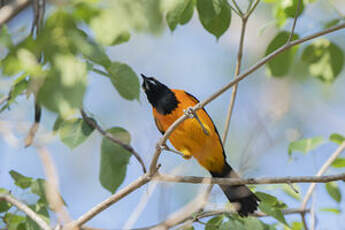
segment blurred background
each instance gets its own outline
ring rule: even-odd
[[[225,147],[228,160],[234,168],[246,177],[273,177],[315,175],[323,163],[337,147],[336,143],[327,142],[306,155],[295,151],[289,158],[288,147],[290,142],[306,137],[322,136],[326,139],[333,133],[345,134],[345,74],[344,69],[333,83],[326,84],[311,76],[303,67],[304,63],[296,58],[288,75],[280,78],[270,77],[266,68],[261,68],[240,83],[227,143]],[[225,34],[218,40],[202,28],[195,11],[191,22],[171,32],[167,26],[155,35],[137,32],[132,34],[129,42],[105,50],[112,60],[128,63],[137,74],[143,73],[149,76],[153,76],[170,87],[185,90],[202,100],[233,79],[240,32],[240,18],[233,13],[231,25]],[[89,74],[87,91],[84,100],[85,109],[105,128],[121,125],[131,133],[131,144],[148,165],[153,155],[155,144],[161,136],[154,124],[149,103],[142,91],[139,101],[128,101],[119,96],[108,79],[96,74]],[[100,150],[101,136],[95,131],[87,141],[72,151],[61,142],[58,136],[51,138],[47,146],[52,155],[58,171],[61,193],[73,218],[77,218],[98,203],[111,195],[99,183]],[[91,220],[87,225],[107,229],[122,229],[142,199],[148,200],[135,222],[133,227],[144,227],[158,223],[193,199],[199,190],[200,185],[169,183],[152,183],[142,187],[118,202]],[[14,186],[13,181],[8,172],[13,169],[33,178],[44,178],[44,174],[38,154],[34,148],[24,148],[24,138],[30,127],[33,117],[32,98],[20,97],[14,106],[0,114],[1,124],[14,135],[2,135],[0,139],[0,186],[11,190],[14,195],[28,201],[35,198]],[[272,7],[268,4],[260,3],[249,21],[245,38],[242,70],[245,70],[263,57],[268,44],[278,31],[273,24]],[[328,2],[319,0],[308,6],[298,20],[296,32],[302,37],[322,29],[321,25],[334,17],[337,12]],[[320,211],[321,208],[337,208],[344,212],[345,202],[337,203],[327,194],[324,186],[320,185],[315,193],[317,229],[344,229],[345,213],[336,214]],[[207,172],[198,165],[194,159],[186,160],[170,152],[163,152],[160,159],[161,172],[178,175],[208,176]],[[226,113],[231,94],[231,89],[205,107],[213,119],[221,135],[223,134]],[[17,41],[27,34],[32,21],[32,9],[29,7],[8,23],[9,32],[14,34]],[[278,185],[259,185],[256,189],[276,196],[291,208],[299,207],[301,202],[284,193]],[[57,115],[44,109],[37,139],[44,138],[51,130]],[[124,187],[142,174],[141,167],[132,156],[128,166],[126,178],[120,188]],[[220,189],[216,186],[211,194],[208,206],[214,208],[223,208],[228,203]],[[345,31],[339,31],[326,36],[344,50],[345,46]],[[6,94],[11,84],[10,78],[0,78],[0,93]],[[339,12],[345,13],[345,2],[341,0],[332,1]],[[301,191],[299,195],[302,199],[309,184],[299,184]],[[287,221],[300,221],[300,215],[289,215]],[[261,220],[270,224],[274,219],[268,217]],[[329,169],[328,174],[340,172],[336,169]],[[344,182],[338,184],[341,190],[345,191]],[[292,22],[288,21],[285,27],[288,31]],[[196,229],[203,229],[202,225],[195,223]],[[55,8],[53,4],[49,6],[48,13]]]

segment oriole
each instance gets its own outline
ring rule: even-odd
[[[183,154],[187,160],[193,156],[198,161],[201,166],[208,170],[213,177],[229,177],[238,178],[238,176],[227,162],[222,143],[217,130],[213,122],[205,109],[200,109],[196,113],[203,125],[204,129],[196,118],[188,119],[181,123],[173,132],[168,139],[174,147]],[[149,102],[153,108],[153,115],[155,123],[159,131],[163,134],[173,122],[183,115],[186,109],[195,105],[199,102],[194,96],[182,90],[174,89],[169,89],[168,87],[152,77],[147,77],[141,73],[143,80],[142,86]],[[246,186],[242,185],[237,186],[219,185],[230,202],[239,203],[238,212],[239,216],[248,216],[248,214],[253,213],[257,208],[259,200]]]

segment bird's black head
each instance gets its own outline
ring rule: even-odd
[[[159,113],[164,114],[168,114],[172,112],[177,106],[179,102],[177,100],[175,95],[174,94],[168,87],[152,77],[148,77],[143,74],[141,74],[141,75],[143,79],[142,87],[150,103]]]

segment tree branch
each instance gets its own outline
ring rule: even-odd
[[[276,178],[278,177],[255,178],[242,179],[238,178],[221,178],[207,177],[185,176],[175,176],[164,174],[157,173],[153,178],[153,180],[157,180],[165,182],[189,183],[198,184],[202,183],[207,184],[216,184],[235,185],[258,184],[271,184],[294,183],[310,183],[314,182],[319,183],[327,183],[332,181],[345,180],[345,173],[337,174],[329,176],[306,176],[288,177],[284,177]]]
[[[52,230],[52,228],[36,213],[26,205],[18,200],[16,199],[12,196],[8,194],[0,194],[0,200],[4,200],[11,204],[15,206],[20,210],[22,211],[28,216],[44,230]]]
[[[121,199],[150,181],[150,177],[146,174],[144,174],[144,175],[138,178],[133,182],[124,188],[92,208],[83,215],[81,216],[75,221],[67,225],[64,229],[68,229],[81,226],[98,214],[116,202]]]
[[[240,36],[239,47],[237,55],[237,59],[236,64],[234,80],[239,75],[241,66],[243,53],[244,41],[245,34],[247,22],[247,17],[242,17],[241,32]],[[223,145],[225,145],[227,138],[228,133],[229,131],[230,123],[234,106],[236,96],[238,87],[238,84],[235,84],[232,93],[230,101],[228,108],[227,116],[224,128],[224,132],[223,134],[222,141]]]
[[[328,159],[323,165],[316,175],[316,176],[321,178],[322,176],[327,170],[333,162],[340,154],[342,152],[345,150],[345,140],[336,150]],[[314,183],[312,183],[309,187],[307,192],[302,202],[301,208],[304,209],[306,206],[316,186],[316,184]],[[331,182],[332,180],[328,181],[325,182]],[[323,176],[326,177],[328,176]],[[341,175],[340,173],[339,175]],[[318,181],[314,181],[316,182]]]
[[[203,218],[220,215],[232,215],[237,213],[233,210],[225,209],[221,209],[219,210],[210,210],[202,211],[198,213],[195,213],[184,218],[179,224],[182,224],[188,221],[188,225],[189,224]],[[310,211],[309,209],[303,210],[299,208],[290,208],[292,209],[288,209],[282,210],[282,214],[285,215],[298,214],[311,212]],[[262,217],[268,217],[270,216],[266,214],[261,212],[256,212],[252,214],[249,214],[249,216],[261,218]],[[157,226],[160,224],[158,224],[153,226],[131,229],[134,230],[146,230],[153,229]]]
[[[58,219],[60,223],[67,223],[71,221],[71,219],[66,209],[63,201],[60,195],[59,188],[58,174],[52,159],[51,158],[50,154],[46,148],[41,147],[37,146],[37,150],[41,159],[41,160],[46,178],[46,182],[44,186],[45,188],[45,194],[47,198],[49,204],[52,210],[56,212],[58,216]]]
[[[183,115],[174,122],[168,129],[163,136],[158,142],[155,147],[155,151],[151,162],[149,172],[140,177],[126,187],[88,211],[76,221],[71,223],[72,226],[80,226],[116,202],[129,194],[143,185],[149,182],[156,173],[158,168],[157,163],[162,150],[161,146],[165,144],[171,134],[178,125],[188,118],[188,115]],[[199,103],[192,108],[194,111],[198,110],[202,108],[215,99],[227,90],[242,80],[272,59],[279,54],[292,47],[320,36],[345,28],[345,23],[344,23],[319,32],[291,42],[278,49],[272,53],[262,59],[247,70],[241,74],[237,78],[226,85],[222,88],[217,91],[207,99]],[[318,182],[320,178],[314,178],[310,177],[309,180],[305,179],[305,182]],[[276,181],[276,183],[280,183],[295,182],[292,180],[284,180],[280,182]],[[243,181],[233,181],[230,183],[237,184],[242,184]],[[216,180],[222,180],[224,179],[218,178],[209,179],[209,181]],[[344,179],[345,175],[341,175],[339,179]],[[336,179],[334,177],[331,181]],[[158,175],[158,179],[159,177],[162,175]]]
[[[144,163],[140,155],[135,151],[133,147],[129,145],[122,142],[109,133],[102,129],[95,120],[90,118],[83,109],[80,109],[80,110],[82,117],[86,123],[90,126],[94,128],[102,135],[107,138],[114,143],[118,144],[119,145],[134,155],[134,156],[140,164],[142,167],[143,172],[146,173],[146,168]]]
[[[13,0],[8,4],[4,6],[0,9],[0,27],[4,24],[11,20],[14,17],[25,8],[30,4],[31,0]]]
[[[300,39],[289,42],[291,43],[286,44],[265,57],[241,74],[235,79],[217,91],[209,97],[203,101],[191,108],[194,110],[198,110],[202,108],[222,94],[226,91],[258,69],[278,55],[294,46],[295,46],[310,40],[345,28],[345,23],[341,24],[316,33],[310,35]],[[188,115],[183,115],[175,121],[167,130],[163,136],[156,145],[156,149],[151,163],[149,172],[151,176],[155,170],[156,172],[157,164],[161,151],[160,146],[164,145],[173,131],[178,127],[178,125],[188,118]]]

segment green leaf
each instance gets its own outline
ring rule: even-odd
[[[7,202],[4,200],[0,200],[0,213],[8,211],[11,207],[11,204]],[[3,194],[9,194],[9,191],[7,189],[1,188],[0,189],[0,195]]]
[[[301,191],[297,184],[293,184],[290,186],[286,184],[284,184],[282,188],[283,192],[284,192],[289,196],[297,200],[301,200],[300,191]],[[292,186],[300,193],[297,193],[290,187]]]
[[[331,212],[336,214],[340,214],[341,212],[341,210],[337,208],[321,208],[320,211],[327,212]]]
[[[192,17],[194,9],[194,0],[175,0],[172,2],[173,4],[167,13],[166,18],[168,24],[171,31],[174,31],[177,25],[180,24],[186,24]]]
[[[299,151],[305,153],[305,154],[312,150],[316,148],[320,145],[324,143],[324,141],[323,137],[316,137],[312,138],[307,138],[303,139],[293,142],[290,143],[288,150],[289,155],[290,155],[295,151]]]
[[[338,158],[333,161],[331,165],[332,167],[337,168],[341,168],[345,167],[345,158],[338,157]]]
[[[111,63],[111,61],[105,51],[103,47],[102,47],[96,43],[88,39],[86,33],[85,36],[83,31],[78,30],[77,32],[73,33],[70,34],[70,38],[74,40],[73,41],[75,45],[84,56],[87,59],[97,64],[101,65],[105,68],[109,67]]]
[[[112,83],[122,97],[129,100],[138,99],[139,99],[140,89],[139,81],[137,76],[135,72],[126,64],[118,62],[113,62],[108,69],[109,77]]]
[[[21,72],[21,61],[17,58],[16,54],[11,52],[0,62],[1,65],[0,66],[2,70],[2,74],[6,76],[12,76],[17,74]]]
[[[146,31],[154,33],[159,32],[162,27],[162,13],[160,7],[161,1],[157,0],[150,0],[140,1],[142,0],[132,1],[121,0],[119,1],[111,1],[108,8],[102,10],[100,14],[90,20],[90,26],[95,35],[95,39],[103,45],[107,45],[120,44],[116,41],[120,40],[125,41],[122,37],[122,39],[118,38],[123,36],[133,30],[140,31]]]
[[[341,193],[338,186],[336,182],[328,182],[330,183],[326,183],[326,189],[328,193],[336,202],[340,203],[341,199]]]
[[[265,230],[264,225],[259,219],[253,217],[249,217],[244,219],[244,229],[250,229],[261,230]]]
[[[99,178],[102,186],[106,189],[113,194],[122,183],[126,175],[127,165],[132,154],[126,150],[121,146],[112,142],[108,138],[104,137],[102,141],[101,148],[101,154],[100,173]],[[117,139],[126,144],[130,144],[130,134],[124,129],[120,127],[115,127],[107,130],[107,132],[113,135],[113,137]]]
[[[207,31],[216,36],[217,40],[222,35],[223,35],[228,28],[230,24],[231,20],[231,10],[229,5],[226,0],[197,0],[197,8],[200,22]]]
[[[11,36],[9,32],[8,33],[8,28],[6,24],[4,26],[3,24],[0,32],[0,44],[1,44],[5,47],[9,48],[13,47],[13,44]]]
[[[269,0],[269,3],[274,3],[273,14],[276,20],[276,23],[278,26],[280,28],[284,26],[288,18],[294,18],[294,17],[296,13],[298,2],[300,0],[288,0],[274,1],[276,0],[271,1]],[[299,15],[303,13],[304,8],[304,4],[302,0],[299,10]]]
[[[301,222],[293,222],[291,225],[291,227],[284,226],[284,230],[303,230],[303,226]]]
[[[77,20],[79,20],[83,21],[88,24],[90,23],[91,19],[99,15],[101,11],[100,9],[94,6],[92,5],[94,4],[89,4],[85,2],[80,2],[75,5],[73,15]]]
[[[259,205],[260,210],[268,215],[272,216],[273,217],[283,224],[288,226],[288,225],[283,214],[282,213],[282,209],[284,209],[287,207],[284,203],[280,201],[275,197],[266,193],[260,192],[259,192],[254,193],[258,196],[261,201]]]
[[[7,212],[3,218],[4,223],[5,223],[8,230],[19,230],[19,226],[25,221],[25,217],[23,216],[13,214],[8,212],[8,214]]]
[[[324,24],[324,28],[327,29],[336,25],[341,21],[344,19],[342,18],[334,18],[336,19],[331,19],[333,20],[328,21]]]
[[[33,181],[31,177],[27,177],[18,172],[14,170],[12,170],[9,172],[11,176],[15,182],[16,183],[14,184],[23,189],[25,189],[31,186]]]
[[[75,119],[65,120],[60,123],[58,128],[61,141],[66,145],[72,149],[76,148],[78,146],[86,140],[92,133],[94,129],[94,128],[89,126],[83,119],[77,118],[79,119]]]
[[[54,68],[49,71],[48,75],[45,80],[38,93],[38,101],[48,109],[58,113],[64,118],[68,117],[75,112],[81,107],[86,88],[87,81],[86,78],[87,71],[86,68],[86,64],[80,61],[75,57],[71,55],[56,55],[54,62]]]
[[[37,203],[43,206],[48,206],[48,202],[46,198],[45,191],[45,180],[43,179],[37,179],[33,181],[30,188],[31,188],[31,192],[39,196],[39,199]]]
[[[267,65],[268,70],[271,76],[276,77],[281,77],[287,75],[289,71],[294,58],[295,54],[298,49],[297,45],[296,47],[291,48],[281,53],[268,62]],[[276,50],[284,45],[288,41],[290,34],[290,32],[286,31],[282,31],[277,34],[269,44],[265,52],[265,56],[269,55],[270,54]],[[299,38],[298,34],[294,34],[292,40],[295,40]]]
[[[130,33],[126,31],[127,32],[123,32],[118,35],[113,41],[113,42],[110,43],[110,46],[113,46],[121,44],[129,41],[130,39]]]
[[[26,74],[23,74],[14,81],[13,84],[9,93],[9,98],[3,106],[1,107],[0,112],[4,111],[5,109],[9,108],[9,106],[15,102],[15,99],[20,95],[27,89],[29,84],[29,80],[26,79]]]
[[[331,141],[340,145],[345,141],[345,137],[339,134],[335,133],[333,134],[331,134],[329,138],[330,140]]]
[[[189,225],[191,226],[183,226],[178,228],[178,230],[194,230],[196,229],[192,226],[194,225]]]
[[[224,215],[220,215],[216,216],[212,218],[207,222],[205,226],[205,230],[218,230],[222,224],[223,223]]]
[[[29,205],[30,208],[36,213],[37,213],[48,225],[50,221],[48,209],[45,207],[38,204],[34,204],[36,205]],[[38,224],[34,221],[28,216],[26,216],[25,225],[25,230],[39,230],[41,229]]]
[[[307,63],[310,75],[317,78],[326,83],[332,83],[340,73],[344,65],[344,55],[342,49],[331,41],[324,39],[318,39],[304,49],[302,55],[302,60]]]
[[[284,10],[285,14],[289,17],[294,18],[296,13],[299,0],[283,0],[280,5],[283,10]],[[302,14],[304,9],[304,5],[303,0],[302,0],[300,6],[298,15],[300,15]]]

